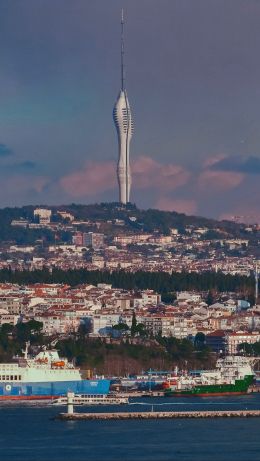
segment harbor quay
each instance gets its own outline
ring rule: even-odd
[[[101,420],[129,420],[133,419],[136,420],[159,419],[180,419],[219,418],[237,418],[260,417],[260,410],[229,410],[225,411],[198,411],[166,412],[158,412],[154,411],[144,412],[118,412],[96,413],[60,413],[53,419],[66,421]]]

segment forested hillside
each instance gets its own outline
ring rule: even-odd
[[[137,290],[152,289],[159,293],[167,293],[186,290],[204,291],[213,290],[220,292],[227,292],[232,291],[249,295],[254,291],[254,277],[227,275],[220,272],[191,273],[186,272],[169,274],[165,272],[148,272],[140,271],[133,273],[122,271],[89,271],[85,269],[63,270],[54,267],[51,272],[47,269],[31,271],[12,271],[9,269],[0,270],[0,282],[8,282],[21,284],[34,283],[66,283],[72,286],[76,286],[84,283],[96,285],[99,283],[106,283],[111,284],[115,288],[121,288],[129,290],[133,289]]]
[[[62,218],[57,213],[57,211],[65,211],[71,213],[77,221],[89,221],[93,222],[100,221],[113,223],[116,219],[124,222],[124,230],[134,232],[152,232],[157,231],[164,234],[169,234],[171,228],[176,228],[182,233],[186,226],[202,227],[206,227],[210,230],[214,230],[226,237],[241,237],[245,236],[245,225],[227,221],[218,221],[206,218],[194,216],[189,216],[175,212],[169,212],[152,209],[144,210],[140,210],[134,205],[130,204],[123,206],[117,203],[100,203],[102,204],[84,205],[79,205],[75,204],[47,207],[53,211],[53,222],[62,222]],[[20,218],[34,221],[33,210],[37,207],[29,206],[0,209],[0,241],[13,241],[20,244],[34,243],[38,239],[42,239],[46,242],[54,242],[54,233],[50,228],[34,229],[17,227],[11,226],[11,222]],[[65,233],[59,237],[64,241],[68,241],[68,235]]]

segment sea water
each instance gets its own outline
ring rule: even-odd
[[[25,461],[43,461],[47,460],[60,461],[68,460],[73,461],[133,461],[232,461],[260,461],[260,418],[181,419],[159,420],[91,421],[66,421],[53,420],[54,416],[67,409],[63,407],[52,406],[46,403],[5,403],[0,404],[0,460]],[[245,396],[228,397],[149,399],[138,399],[131,401],[131,405],[88,407],[76,407],[78,411],[142,411],[159,410],[170,411],[260,409],[260,393]]]

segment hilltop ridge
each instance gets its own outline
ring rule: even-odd
[[[176,229],[181,233],[185,233],[188,227],[205,228],[207,236],[211,238],[242,238],[248,234],[246,230],[246,225],[228,221],[219,221],[214,219],[198,216],[191,216],[173,211],[172,212],[153,209],[142,210],[137,208],[134,204],[130,204],[123,206],[119,203],[106,203],[82,205],[73,203],[68,205],[52,206],[40,205],[40,208],[49,209],[52,213],[51,224],[63,224],[63,229],[60,239],[65,242],[68,241],[68,237],[65,224],[74,224],[67,219],[61,216],[61,212],[69,213],[78,226],[84,226],[87,222],[93,224],[93,230],[98,227],[102,231],[109,234],[125,232],[158,232],[165,235],[169,235],[172,229]],[[35,223],[34,211],[38,206],[29,205],[21,207],[11,207],[0,209],[0,241],[13,241],[17,243],[32,243],[41,236],[50,242],[54,239],[52,230],[52,226],[44,226],[40,229],[33,225],[29,226],[30,223]],[[28,220],[28,225],[16,227],[11,224],[18,220]]]

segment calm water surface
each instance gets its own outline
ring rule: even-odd
[[[66,460],[75,461],[122,461],[172,461],[176,460],[193,461],[251,461],[260,460],[260,418],[213,419],[197,420],[123,421],[92,421],[70,422],[54,421],[50,419],[65,408],[45,405],[5,403],[0,406],[0,460],[25,461],[43,461],[47,460],[60,461]],[[135,404],[127,407],[129,411],[151,410],[151,404],[154,403],[154,410],[189,411],[201,409],[260,409],[260,395],[255,395],[227,398],[154,399],[140,400],[145,405]],[[104,407],[91,408],[91,411],[104,411]],[[117,410],[120,408],[111,406],[109,410]],[[158,403],[168,404],[163,406],[157,406]],[[127,410],[122,405],[119,410]],[[85,406],[81,411],[87,410]]]

